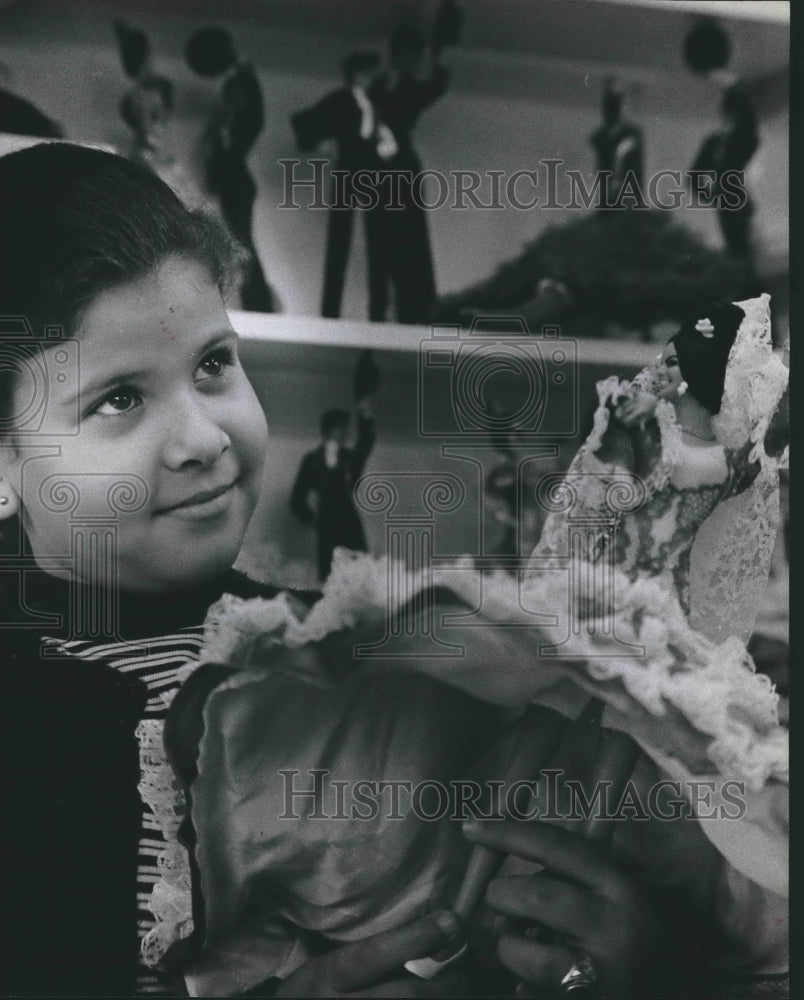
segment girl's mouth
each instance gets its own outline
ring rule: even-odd
[[[233,481],[210,490],[200,491],[175,504],[158,511],[159,514],[165,514],[187,519],[194,519],[214,516],[227,510],[231,502],[237,480]]]

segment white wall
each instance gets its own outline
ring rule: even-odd
[[[450,55],[455,74],[451,91],[422,117],[415,139],[425,167],[444,171],[537,169],[542,158],[563,158],[568,168],[590,171],[593,163],[587,135],[597,126],[601,77],[617,67],[571,63],[459,49]],[[255,238],[267,273],[288,313],[318,314],[327,212],[281,210],[283,170],[276,161],[297,156],[288,120],[292,112],[313,102],[339,83],[339,61],[351,47],[383,46],[383,38],[347,40],[326,34],[326,26],[313,24],[305,31],[238,20],[229,25],[243,53],[257,63],[265,92],[266,126],[250,162],[260,193],[255,215]],[[126,87],[112,32],[112,13],[102,18],[101,7],[78,3],[50,4],[29,0],[0,11],[1,58],[14,73],[16,90],[61,122],[71,138],[109,143],[125,150],[129,135],[116,110]],[[683,169],[689,165],[704,135],[716,124],[719,92],[715,84],[684,74],[631,69],[619,75],[635,89],[629,112],[645,128],[646,174],[662,169]],[[559,216],[552,211],[461,211],[446,207],[429,214],[439,291],[455,291],[486,276]],[[178,90],[178,111],[170,141],[194,176],[200,180],[199,138],[215,85],[192,76],[180,56],[184,41],[200,21],[186,15],[167,15],[164,10],[150,18],[138,10],[129,20],[150,33],[157,69],[175,80]],[[749,182],[757,204],[758,233],[764,253],[785,254],[787,234],[787,115],[782,112],[763,124],[763,145],[750,170]],[[359,225],[344,303],[344,316],[362,319],[366,314],[365,271]],[[720,237],[711,211],[687,211],[682,217],[716,244]],[[114,16],[126,16],[126,4],[114,4]]]

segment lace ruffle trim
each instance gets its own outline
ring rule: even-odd
[[[157,860],[160,876],[152,890],[149,906],[155,918],[155,924],[144,936],[141,942],[141,959],[145,965],[155,968],[173,943],[189,936],[193,929],[191,876],[189,859],[186,849],[178,840],[179,827],[186,813],[186,802],[183,792],[174,775],[166,756],[163,741],[164,722],[160,719],[143,719],[139,724],[136,731],[140,749],[140,781],[138,788],[143,803],[151,809],[166,842]]]
[[[609,403],[615,403],[621,398],[633,394],[634,389],[648,393],[653,390],[649,369],[644,369],[630,383],[613,375],[598,382],[596,386],[599,404],[594,416],[593,429],[579,453],[585,460],[599,450],[610,421]],[[662,489],[667,483],[674,469],[681,460],[682,438],[674,407],[665,400],[658,400],[654,413],[660,431],[661,449],[660,457],[643,483],[649,496]]]
[[[789,371],[780,358],[773,353],[771,334],[770,297],[764,294],[756,298],[737,303],[745,312],[727,363],[721,409],[713,419],[713,425],[718,441],[725,447],[738,450],[750,440],[754,445],[750,458],[774,469],[786,466],[786,453],[780,460],[767,457],[762,443],[775,410],[788,383]]]
[[[659,580],[638,579],[632,583],[618,573],[614,585],[584,604],[601,609],[610,593],[616,593],[617,642],[604,637],[610,630],[602,620],[587,621],[566,652],[574,658],[556,661],[570,680],[588,676],[597,681],[620,679],[629,696],[653,715],[665,715],[669,705],[680,712],[688,724],[711,738],[707,753],[718,771],[729,777],[744,780],[751,789],[760,789],[771,776],[785,781],[788,767],[787,733],[777,724],[777,695],[767,677],[757,674],[743,643],[733,638],[718,646],[691,629],[677,600]],[[387,613],[389,566],[387,560],[338,551],[322,598],[302,621],[294,616],[283,596],[270,601],[246,601],[228,596],[211,611],[215,623],[212,636],[216,655],[236,660],[247,654],[256,639],[264,649],[265,640],[297,647]],[[483,611],[489,620],[514,621],[520,608],[562,606],[555,601],[566,601],[566,583],[536,576],[522,582],[504,574],[481,575],[468,560],[426,575],[410,576],[402,591],[408,598],[431,584],[444,585],[475,606],[482,583]],[[643,644],[647,656],[638,659],[618,655],[618,642]]]

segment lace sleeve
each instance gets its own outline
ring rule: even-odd
[[[779,492],[778,473],[758,466],[749,485],[738,490],[733,488],[699,530],[691,554],[690,579],[690,620],[692,625],[716,642],[735,634],[747,642],[753,631],[756,616],[768,578],[779,522]]]
[[[598,406],[594,416],[593,429],[573,460],[564,476],[557,482],[548,476],[540,489],[539,499],[548,511],[541,537],[533,555],[537,559],[563,553],[567,544],[567,518],[589,517],[601,521],[601,531],[589,542],[595,548],[621,514],[621,508],[611,506],[620,491],[640,504],[665,487],[680,458],[681,434],[673,407],[665,401],[657,401],[653,420],[647,429],[633,429],[625,448],[611,446],[611,405],[623,396],[631,394],[635,388],[650,387],[646,368],[630,383],[613,376],[597,383]],[[644,435],[644,442],[629,440],[638,435]],[[536,572],[537,562],[531,562],[530,572]]]

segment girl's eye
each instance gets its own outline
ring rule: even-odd
[[[129,387],[121,386],[109,392],[99,404],[93,409],[93,413],[103,416],[120,416],[129,412],[141,404],[141,398],[135,390]]]
[[[223,376],[229,368],[235,364],[235,358],[234,351],[229,347],[221,347],[209,353],[199,365],[197,371],[201,374],[195,381],[206,381]]]

